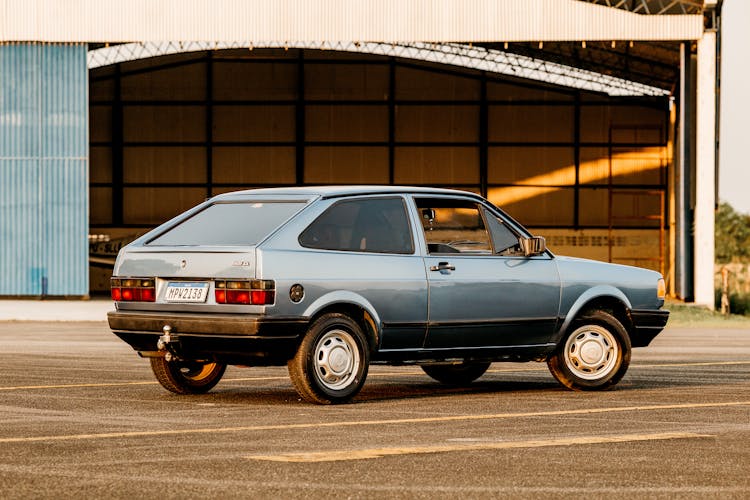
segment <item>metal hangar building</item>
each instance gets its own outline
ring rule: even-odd
[[[721,0],[361,0],[215,0],[130,0],[0,0],[0,296],[84,296],[107,289],[112,259],[121,244],[210,196],[226,191],[263,186],[325,184],[401,184],[452,187],[479,192],[546,239],[554,252],[654,268],[664,273],[672,296],[713,306],[714,215],[718,169],[718,76]]]

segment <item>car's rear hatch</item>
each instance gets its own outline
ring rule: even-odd
[[[159,248],[137,247],[124,249],[118,259],[114,272],[114,276],[128,277],[154,277],[184,279],[189,278],[198,278],[251,279],[256,277],[255,245],[243,247],[204,247],[200,249],[187,247],[165,247]]]
[[[234,300],[228,304],[239,304],[252,305],[250,294],[254,283],[266,283],[254,279],[256,275],[255,246],[243,248],[225,248],[217,247],[198,251],[179,247],[152,249],[136,248],[124,250],[121,254],[112,281],[113,298],[121,309],[204,310],[219,306],[227,312],[226,295],[216,294],[229,286],[244,293],[242,303]],[[255,305],[266,305],[265,298],[263,302]]]
[[[257,279],[261,274],[256,262],[256,247],[305,206],[305,201],[220,200],[205,204],[161,226],[122,249],[115,265],[112,284],[112,297],[121,309],[203,310],[219,308],[229,313],[238,305],[268,305],[274,303],[273,281]]]

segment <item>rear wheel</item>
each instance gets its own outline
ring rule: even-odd
[[[179,394],[201,394],[207,392],[215,386],[223,376],[226,368],[225,364],[209,362],[167,360],[163,357],[150,358],[152,371],[161,385],[169,391]]]
[[[320,404],[331,404],[347,402],[359,392],[365,381],[369,365],[369,346],[360,326],[348,316],[338,313],[330,313],[322,316],[312,324],[302,341],[295,356],[288,363],[288,370],[294,386],[300,396],[309,402]]]
[[[568,334],[564,337],[554,353],[548,360],[548,366],[553,376],[563,385],[573,390],[600,390],[610,388],[620,381],[628,369],[631,355],[631,346],[628,334],[620,322],[612,315],[603,311],[594,311],[577,320],[571,327]]]
[[[467,385],[482,376],[487,370],[491,363],[487,362],[464,362],[459,364],[441,365],[425,365],[421,366],[423,371],[432,378],[446,385]]]

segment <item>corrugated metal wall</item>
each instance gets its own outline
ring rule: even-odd
[[[17,295],[83,296],[88,294],[88,78],[85,44],[11,44],[0,46],[0,296]]]

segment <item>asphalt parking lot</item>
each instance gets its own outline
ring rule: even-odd
[[[559,497],[582,496],[615,498],[750,497],[750,330],[668,328],[648,349],[635,349],[630,371],[613,392],[577,393],[560,388],[542,364],[494,364],[486,375],[469,388],[446,388],[432,381],[416,367],[373,367],[367,383],[353,404],[321,408],[301,402],[293,390],[285,368],[229,368],[221,383],[206,396],[176,396],[158,386],[147,364],[99,322],[0,322],[0,354],[3,364],[0,386],[0,489],[3,498],[55,497],[162,498],[218,497],[361,498],[384,497]]]

